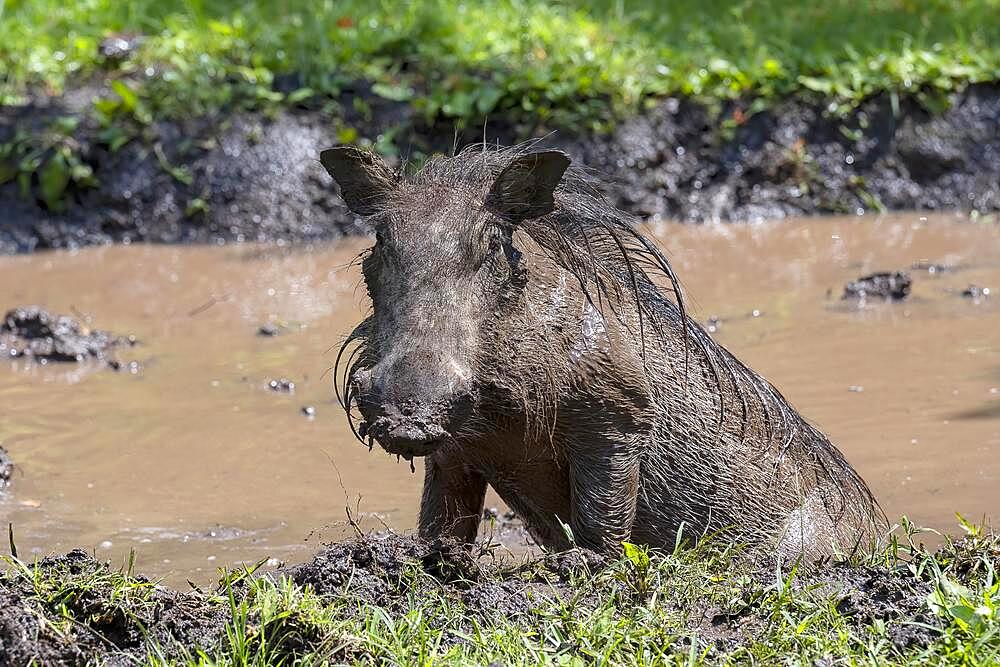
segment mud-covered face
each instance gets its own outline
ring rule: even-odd
[[[510,306],[520,288],[523,265],[511,247],[509,232],[454,203],[442,209],[391,214],[379,225],[375,244],[363,263],[364,279],[373,307],[366,337],[367,366],[355,371],[352,378],[357,390],[358,403],[369,433],[389,452],[416,456],[428,453],[461,428],[472,407],[477,377],[479,353],[490,333],[484,329],[491,314]]]
[[[408,457],[428,455],[448,439],[462,436],[484,374],[480,368],[482,352],[497,344],[493,322],[514,307],[526,281],[525,265],[511,238],[518,221],[550,212],[555,204],[552,193],[569,161],[560,153],[529,154],[514,161],[496,179],[485,195],[451,190],[442,184],[402,185],[377,158],[348,147],[323,152],[323,163],[341,186],[343,198],[354,211],[371,217],[377,240],[362,263],[364,281],[372,301],[373,313],[363,326],[364,349],[350,375],[350,395],[364,419],[362,435],[374,438],[386,451]]]

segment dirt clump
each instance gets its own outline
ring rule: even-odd
[[[914,647],[924,647],[931,643],[939,633],[934,629],[941,624],[927,606],[926,599],[934,588],[929,582],[917,578],[904,566],[889,570],[863,566],[853,567],[839,562],[817,574],[804,576],[798,583],[801,588],[816,587],[820,593],[835,593],[838,597],[837,609],[854,627],[861,628],[883,621],[891,627],[890,636],[897,649],[904,651]]]
[[[472,620],[504,619],[516,622],[527,619],[532,610],[557,604],[559,600],[573,597],[573,579],[597,572],[607,564],[598,554],[584,550],[574,550],[555,556],[514,561],[503,557],[482,544],[470,548],[452,540],[427,541],[411,536],[384,533],[348,542],[330,545],[310,562],[277,571],[276,575],[286,574],[299,586],[309,586],[319,594],[332,598],[356,601],[359,610],[369,606],[379,606],[396,613],[406,613],[413,603],[412,597],[438,592],[459,603],[469,612],[468,629],[473,629]]]
[[[991,289],[987,287],[983,287],[971,284],[961,292],[961,296],[970,299],[975,303],[979,303],[987,299],[991,294]]]
[[[268,322],[260,326],[257,331],[257,335],[263,337],[274,337],[280,335],[285,332],[285,328],[273,323]]]
[[[0,444],[0,491],[1,491],[10,485],[11,479],[13,474],[14,466],[13,462],[5,448]]]
[[[908,273],[897,271],[895,272],[878,272],[863,276],[846,284],[842,298],[846,300],[855,299],[862,303],[871,300],[899,301],[904,299],[911,293],[912,281]]]
[[[170,591],[154,584],[140,575],[127,577],[128,595],[123,595],[123,577],[117,577],[106,563],[99,562],[82,550],[74,550],[63,556],[47,558],[38,563],[40,577],[36,579],[9,573],[0,580],[0,667],[31,664],[51,665],[91,665],[95,659],[109,665],[126,665],[144,657],[149,646],[156,644],[165,655],[181,657],[181,646],[213,647],[223,636],[226,618],[222,606],[210,604],[194,595]]]
[[[137,343],[133,336],[123,337],[101,330],[91,329],[69,316],[53,314],[38,306],[27,306],[13,309],[7,312],[0,324],[0,355],[11,357],[25,357],[44,364],[50,362],[80,362],[94,360],[107,363],[111,368],[118,369],[122,364],[110,356],[116,348],[133,346]]]
[[[330,545],[315,556],[311,562],[280,570],[279,574],[287,575],[300,586],[310,585],[320,595],[342,595],[346,593],[364,604],[393,607],[405,602],[406,593],[426,586],[441,583],[456,585],[460,582],[472,583],[482,578],[483,571],[470,552],[454,542],[441,542],[433,543],[389,533],[385,533],[367,538]],[[417,575],[420,571],[435,575],[435,581],[423,580]]]
[[[282,378],[270,379],[266,383],[269,390],[276,393],[280,393],[293,394],[295,391],[295,382],[283,377]]]

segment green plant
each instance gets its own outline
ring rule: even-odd
[[[81,154],[79,145],[72,136],[79,121],[77,117],[68,116],[55,119],[49,126],[34,134],[19,128],[12,140],[0,145],[0,185],[15,179],[23,197],[37,196],[50,211],[60,212],[66,208],[66,199],[73,189],[82,189],[96,186],[97,182],[92,169]]]
[[[139,118],[202,115],[233,108],[270,109],[337,97],[345,86],[366,81],[374,98],[412,104],[427,120],[446,119],[471,127],[497,115],[538,125],[600,129],[652,96],[683,95],[709,100],[771,100],[791,94],[817,96],[839,114],[875,94],[909,95],[940,111],[949,93],[976,81],[995,81],[1000,73],[1000,26],[997,1],[881,0],[866,4],[862,18],[856,2],[782,3],[777,0],[704,1],[590,0],[578,2],[422,0],[404,5],[383,0],[253,2],[184,0],[60,3],[53,0],[7,2],[0,26],[0,59],[10,66],[0,81],[0,103],[16,102],[38,86],[57,92],[81,77],[103,76],[120,99],[99,103]],[[97,47],[107,34],[139,33],[146,37],[125,59],[108,61]],[[290,76],[294,85],[276,85]]]

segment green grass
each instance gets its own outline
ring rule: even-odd
[[[80,147],[96,144],[113,152],[136,138],[154,150],[163,169],[184,184],[192,180],[184,164],[171,165],[159,143],[155,120],[200,118],[225,120],[227,113],[250,110],[271,115],[291,106],[306,106],[325,114],[339,142],[371,145],[386,156],[400,153],[395,136],[413,137],[409,127],[379,127],[374,104],[403,103],[416,113],[406,124],[474,129],[488,122],[511,126],[522,139],[552,130],[601,131],[663,96],[693,97],[718,111],[725,100],[740,100],[718,123],[729,132],[748,115],[790,95],[815,99],[834,113],[846,113],[873,95],[888,94],[893,105],[910,96],[934,112],[946,107],[950,93],[974,82],[1000,81],[1000,0],[895,0],[800,2],[777,0],[561,0],[418,0],[406,3],[383,0],[0,0],[0,106],[23,104],[34,97],[87,88],[64,116],[25,122],[0,145],[0,185],[16,179],[23,197],[33,194],[55,212],[66,208],[66,192],[95,186],[98,180]],[[123,61],[109,61],[99,54],[101,41],[115,34],[143,36],[138,49]]]
[[[396,597],[379,604],[366,603],[350,579],[337,594],[321,596],[286,579],[253,578],[248,570],[226,573],[216,591],[185,593],[171,605],[188,605],[191,617],[220,609],[225,618],[219,645],[175,647],[149,639],[128,650],[149,665],[173,664],[262,666],[330,664],[485,665],[495,661],[511,665],[682,665],[727,664],[993,665],[1000,659],[999,537],[963,522],[967,535],[932,554],[913,542],[916,532],[904,523],[902,537],[873,560],[806,573],[779,569],[761,572],[740,563],[731,549],[712,545],[653,554],[629,545],[620,559],[604,570],[579,569],[568,583],[535,584],[528,593],[529,609],[521,616],[504,612],[486,616],[463,603],[463,590],[501,580],[501,570],[487,569],[478,582],[440,581],[416,562],[403,572]],[[40,634],[56,633],[53,642],[88,636],[112,619],[133,619],[135,628],[151,622],[159,593],[128,566],[117,572],[101,567],[73,571],[39,567],[8,558],[10,568],[0,575],[0,600],[6,587],[20,586],[23,604],[42,620]],[[856,590],[836,583],[846,571],[850,582],[876,581],[860,591],[890,605],[871,615],[851,599]],[[893,612],[893,582],[918,582],[916,605]],[[925,641],[909,646],[892,641],[899,630],[924,631]],[[503,577],[538,580],[539,568],[528,567]]]
[[[85,87],[62,117],[57,107],[43,119],[25,120],[0,146],[0,185],[16,180],[25,199],[33,195],[56,213],[67,208],[66,193],[96,186],[99,180],[85,147],[96,146],[113,152],[137,138],[154,151],[162,169],[186,185],[193,179],[186,166],[169,162],[156,129],[156,120],[204,118],[197,144],[203,145],[228,114],[246,109],[272,115],[288,107],[305,106],[324,114],[339,142],[369,145],[389,157],[411,149],[412,130],[426,124],[444,131],[477,129],[488,123],[512,126],[512,134],[525,139],[555,129],[589,132],[606,130],[620,119],[667,95],[694,98],[727,115],[717,120],[721,133],[730,132],[748,116],[789,95],[819,101],[833,114],[845,114],[873,95],[887,94],[892,105],[911,97],[933,112],[945,109],[951,93],[975,82],[1000,82],[1000,0],[828,0],[821,2],[788,2],[781,0],[417,0],[408,3],[381,0],[0,0],[0,107]],[[98,50],[103,39],[114,34],[142,35],[139,48],[123,61],[107,61]],[[380,127],[375,105],[404,103],[415,114],[401,126]],[[723,108],[726,100],[739,100],[736,108]]]
[[[945,93],[972,82],[1000,80],[1000,0],[891,0],[814,2],[691,0],[591,0],[543,2],[538,0],[419,0],[408,4],[378,0],[282,0],[273,2],[222,0],[2,0],[0,19],[0,101],[14,102],[36,90],[58,92],[89,79],[121,79],[139,96],[128,110],[142,114],[190,115],[235,106],[258,107],[334,97],[349,81],[368,81],[380,97],[411,102],[426,118],[478,124],[488,115],[521,118],[556,126],[596,129],[654,96],[687,95],[714,101],[740,97],[767,101],[793,94],[810,93],[848,107],[875,93],[920,94],[932,105]],[[137,54],[119,66],[108,67],[97,54],[99,41],[113,32],[135,32],[148,36]],[[284,94],[273,91],[274,76],[299,73],[301,88]]]

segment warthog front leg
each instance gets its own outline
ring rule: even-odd
[[[425,478],[420,511],[419,532],[421,538],[430,539],[441,537],[451,537],[465,543],[471,543],[475,539],[482,514],[487,483],[483,477],[458,458],[443,448],[425,457]]]
[[[609,439],[598,448],[593,438],[574,449],[570,461],[571,483],[571,511],[570,524],[576,544],[603,553],[614,553],[620,550],[621,542],[629,540],[636,513],[639,476],[639,463],[636,446],[620,439]]]

